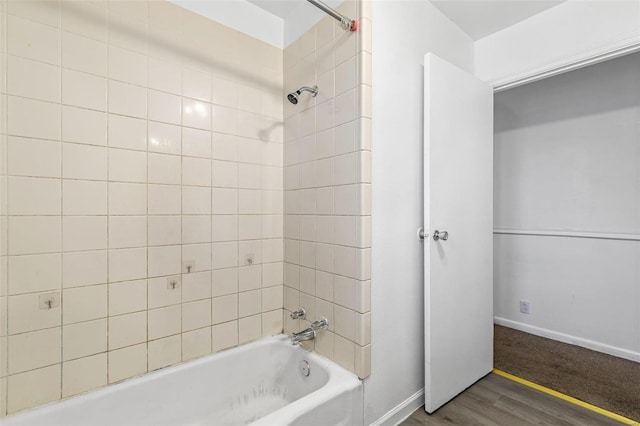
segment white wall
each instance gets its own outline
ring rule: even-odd
[[[495,227],[505,233],[495,235],[495,313],[498,323],[640,361],[640,194],[640,127],[637,122],[640,115],[640,52],[496,94],[495,102]],[[529,315],[519,313],[519,299],[531,301],[532,311]]]
[[[373,80],[372,215],[372,376],[365,381],[365,425],[379,420],[392,424],[423,404],[423,398],[419,395],[394,417],[389,412],[424,388],[424,375],[423,247],[416,237],[416,231],[423,223],[423,55],[430,51],[469,71],[473,69],[473,42],[428,1],[374,1],[373,6]]]
[[[566,65],[585,58],[608,52],[614,47],[621,49],[629,45],[640,43],[640,2],[636,0],[600,0],[596,1],[570,0],[512,26],[477,41],[475,45],[475,70],[478,77],[497,86],[509,81],[523,78]]]

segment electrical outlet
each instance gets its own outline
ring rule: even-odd
[[[167,289],[171,290],[175,290],[179,288],[181,284],[181,281],[179,276],[173,276],[167,278]]]
[[[520,300],[520,312],[524,314],[530,314],[531,312],[531,305],[529,301],[524,300]]]

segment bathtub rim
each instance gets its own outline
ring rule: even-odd
[[[270,422],[262,423],[263,419],[277,419],[280,423],[285,419],[296,420],[303,412],[305,407],[309,407],[309,403],[319,404],[328,401],[333,396],[362,387],[362,381],[354,374],[316,352],[310,351],[299,345],[291,345],[289,336],[282,334],[262,338],[255,341],[226,349],[191,360],[168,366],[92,390],[65,398],[22,410],[0,418],[0,426],[11,426],[14,420],[28,421],[33,417],[37,418],[59,408],[74,407],[93,400],[119,392],[125,389],[169,375],[209,363],[215,359],[220,360],[264,346],[275,344],[279,346],[288,346],[293,352],[305,351],[304,357],[308,358],[325,369],[328,375],[328,380],[323,386],[286,405],[291,412],[286,415],[277,415],[284,407],[266,415],[253,423],[257,426],[274,424]],[[341,388],[339,392],[333,388]],[[297,369],[299,365],[291,366]]]

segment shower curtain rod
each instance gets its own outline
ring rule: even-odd
[[[341,14],[321,1],[319,0],[307,0],[308,2],[317,7],[340,22],[341,27],[345,30],[348,30],[353,32],[357,30],[358,26],[357,21],[351,19]]]

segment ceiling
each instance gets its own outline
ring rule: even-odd
[[[562,3],[567,0],[430,0],[439,9],[452,21],[470,36],[474,41],[494,33]]]
[[[431,0],[431,2],[453,22],[469,35],[473,40],[477,40],[510,26],[564,2],[568,0]],[[278,17],[283,19],[298,5],[305,0],[247,0],[251,3]]]
[[[270,13],[284,19],[293,8],[303,0],[247,0],[250,2]]]

